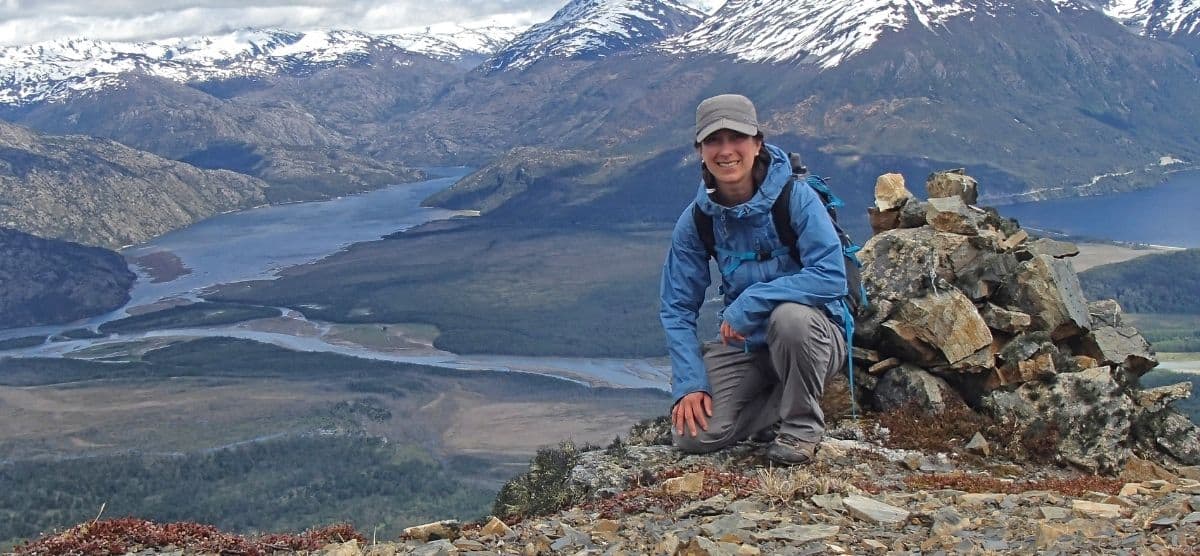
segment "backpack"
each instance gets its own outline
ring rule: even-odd
[[[842,246],[847,280],[847,301],[851,316],[858,316],[868,305],[867,295],[861,279],[861,263],[855,254],[861,249],[837,223],[837,209],[844,206],[842,200],[833,194],[826,181],[819,176],[807,175],[807,168],[802,164],[800,156],[795,153],[788,153],[792,169],[791,177],[772,206],[772,218],[777,234],[787,252],[798,265],[803,266],[796,242],[798,237],[791,224],[790,199],[793,185],[800,180],[815,191],[824,205]],[[712,217],[693,205],[693,217],[699,237],[710,259],[717,259]],[[765,261],[781,254],[774,252],[746,253],[745,260]]]

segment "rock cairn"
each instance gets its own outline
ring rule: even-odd
[[[872,304],[860,319],[856,339],[858,364],[867,371],[860,396],[881,411],[913,403],[934,414],[961,402],[1013,428],[1016,435],[1040,436],[1055,444],[1058,460],[1092,473],[1118,474],[1134,454],[1171,465],[1200,465],[1200,448],[1196,426],[1169,404],[1190,395],[1190,382],[1142,391],[1137,379],[1158,364],[1152,350],[1136,329],[1123,323],[1120,306],[1113,300],[1087,302],[1069,259],[1080,251],[1072,244],[1045,238],[1035,240],[1014,221],[1000,216],[995,209],[977,207],[978,183],[961,169],[933,173],[925,182],[929,200],[921,201],[906,188],[902,175],[888,173],[877,180],[875,206],[868,211],[875,234],[860,251],[864,282]]]

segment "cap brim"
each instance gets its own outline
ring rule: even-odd
[[[722,118],[704,127],[696,136],[696,142],[702,142],[704,138],[721,129],[729,129],[742,134],[753,136],[757,135],[759,129],[755,126],[747,123],[726,118]]]

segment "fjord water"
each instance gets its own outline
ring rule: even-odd
[[[130,259],[162,251],[173,253],[190,272],[157,284],[141,270],[127,306],[85,322],[70,325],[0,330],[0,339],[53,334],[82,326],[92,327],[127,316],[126,310],[168,298],[198,299],[199,290],[220,284],[274,277],[277,271],[323,258],[354,243],[376,240],[386,235],[464,213],[457,211],[419,206],[423,199],[454,184],[470,171],[466,167],[429,169],[436,178],[416,183],[402,184],[362,194],[325,201],[270,206],[220,215],[122,251]],[[420,355],[400,355],[326,342],[322,339],[246,329],[235,325],[153,331],[122,335],[118,338],[58,341],[31,348],[3,352],[0,356],[54,357],[107,342],[166,336],[229,337],[253,340],[302,351],[322,351],[367,358],[468,370],[488,370],[545,374],[586,384],[641,388],[666,388],[669,373],[661,362],[641,359],[534,357],[483,355],[462,356],[433,349]],[[304,320],[302,315],[290,312],[295,320]]]
[[[461,212],[420,206],[423,199],[452,185],[467,173],[467,168],[442,168],[429,171],[439,177],[416,183],[396,185],[370,192],[326,201],[297,203],[263,207],[216,216],[123,251],[126,256],[133,258],[165,250],[176,255],[191,272],[168,282],[152,283],[148,276],[140,276],[131,293],[129,308],[173,296],[186,297],[198,289],[229,282],[272,278],[276,271],[325,257],[353,243],[369,241],[428,222],[452,217]]]
[[[1001,214],[1018,219],[1022,226],[1040,231],[1068,234],[1072,236],[1096,239],[1190,248],[1200,247],[1200,227],[1197,223],[1197,217],[1200,213],[1200,171],[1177,174],[1161,185],[1136,191],[1087,197],[1081,197],[1023,203],[999,207]]]

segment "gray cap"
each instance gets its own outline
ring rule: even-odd
[[[700,142],[709,135],[720,129],[728,129],[751,136],[757,135],[758,129],[756,110],[751,101],[745,96],[734,94],[723,94],[706,99],[698,105],[696,115],[696,142]]]

